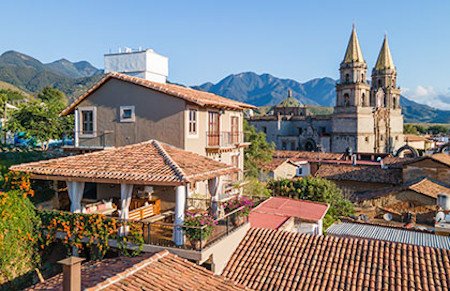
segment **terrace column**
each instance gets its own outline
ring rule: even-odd
[[[70,211],[74,213],[80,213],[81,211],[81,200],[83,196],[84,188],[85,184],[84,182],[80,182],[66,181],[66,183],[68,187],[68,193],[71,203],[70,207]]]
[[[181,185],[176,187],[176,191],[175,195],[176,200],[175,211],[175,224],[173,232],[173,237],[174,243],[178,246],[184,245],[184,236],[182,226],[184,222],[185,209],[186,197],[186,188],[189,187],[185,185]]]
[[[208,186],[211,197],[211,208],[214,218],[218,218],[219,206],[219,202],[220,198],[219,197],[221,186],[221,177],[219,176],[212,179],[208,180]]]
[[[130,207],[133,188],[133,185],[127,184],[121,184],[121,204],[120,219],[123,220],[128,220],[129,216],[129,207]],[[126,235],[129,229],[129,227],[121,227],[120,231],[119,229],[119,234],[122,235]]]

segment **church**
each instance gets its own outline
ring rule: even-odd
[[[268,140],[275,143],[277,149],[284,150],[296,150],[338,152],[379,153],[393,153],[404,145],[403,126],[403,117],[400,105],[400,90],[396,83],[397,73],[391,54],[387,37],[385,36],[376,62],[372,72],[371,81],[367,81],[367,64],[363,56],[356,31],[353,27],[344,58],[340,65],[340,77],[336,85],[336,103],[331,114],[323,114],[313,113],[313,108],[303,105],[288,92],[287,98],[270,110],[268,114],[259,116],[252,116],[248,120],[257,130],[265,132]]]

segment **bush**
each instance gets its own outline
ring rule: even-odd
[[[340,189],[332,182],[326,179],[310,177],[294,180],[283,179],[281,180],[273,180],[268,183],[268,187],[272,192],[274,196],[281,196],[326,203],[330,206],[324,220],[324,228],[327,228],[341,217],[346,217],[354,213],[354,206],[349,200],[345,199]]]
[[[243,187],[243,194],[244,196],[255,197],[255,196],[260,197],[269,197],[271,193],[269,189],[267,189],[266,185],[255,178],[247,178],[245,183]]]
[[[190,212],[186,212],[186,217],[184,221],[183,228],[188,239],[192,241],[201,241],[206,240],[212,235],[213,228],[216,223],[214,220],[209,214],[205,213]]]
[[[229,213],[233,211],[242,207],[245,207],[235,215],[239,216],[247,216],[250,214],[250,210],[253,208],[254,204],[252,199],[244,196],[241,196],[223,203],[223,207],[225,211],[225,213]]]
[[[33,205],[28,198],[26,194],[19,190],[11,190],[7,192],[0,192],[0,285],[24,275],[33,270],[40,261],[38,249],[38,241],[36,228],[38,228],[40,224]]]

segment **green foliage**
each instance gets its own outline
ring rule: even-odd
[[[428,127],[428,131],[433,134],[437,135],[438,134],[446,134],[450,132],[450,129],[447,127],[443,125],[433,125]]]
[[[116,239],[118,243],[118,247],[124,255],[134,256],[139,254],[142,250],[144,241],[142,230],[138,224],[123,222],[109,218],[100,214],[84,214],[59,211],[38,211],[42,224],[40,231],[40,236],[41,248],[44,249],[59,239],[57,237],[57,233],[61,233],[65,235],[61,241],[66,247],[69,254],[74,246],[81,251],[85,246],[91,253],[91,257],[96,258],[102,258],[106,253],[109,248],[108,240],[112,239]],[[119,229],[125,226],[128,230],[127,235],[122,237],[118,235]],[[82,242],[83,238],[87,238],[88,242]],[[133,247],[132,251],[127,250],[129,246]]]
[[[183,229],[186,235],[191,242],[198,241],[204,241],[208,239],[212,234],[215,223],[214,219],[207,213],[188,212],[190,211],[186,212],[186,217],[183,224]]]
[[[37,252],[38,242],[36,229],[41,224],[35,212],[34,206],[23,192],[19,190],[12,190],[8,192],[0,192],[0,285],[6,282],[19,277],[33,270],[40,261],[39,253]]]
[[[273,152],[275,147],[273,143],[269,143],[267,142],[265,133],[261,132],[257,132],[253,126],[249,125],[245,119],[244,121],[244,133],[245,141],[252,143],[249,147],[245,149],[245,155],[244,166],[246,173],[246,177],[258,177],[259,173],[259,169],[262,164],[272,161]]]
[[[13,132],[24,132],[26,137],[29,138],[34,137],[39,143],[40,141],[42,149],[47,149],[49,140],[54,139],[60,139],[68,132],[72,132],[74,122],[72,117],[62,117],[58,115],[64,108],[66,106],[64,94],[56,89],[48,88],[44,88],[43,91],[38,94],[38,98],[30,102],[24,103],[18,108],[20,109],[14,111],[7,122],[7,129]]]
[[[328,180],[320,178],[308,177],[302,179],[292,180],[285,179],[279,180],[273,180],[268,183],[268,187],[272,192],[274,196],[281,196],[327,203],[329,205],[329,209],[324,220],[324,229],[328,228],[334,221],[339,220],[339,218],[348,216],[354,213],[354,206],[349,200],[345,199],[340,189],[335,184]]]
[[[256,196],[261,197],[269,197],[271,193],[269,189],[268,190],[264,183],[260,182],[257,178],[250,177],[248,178],[247,178],[243,187],[243,192],[244,196],[252,197]]]

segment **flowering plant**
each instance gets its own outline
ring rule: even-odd
[[[250,212],[251,209],[253,208],[254,204],[253,200],[247,197],[243,196],[240,196],[236,198],[223,203],[223,207],[226,213],[229,213],[233,211],[242,207],[243,207],[242,211],[241,211],[236,215],[248,216]]]
[[[200,241],[208,239],[211,235],[213,230],[213,226],[216,225],[216,221],[208,213],[202,212],[200,213],[187,211],[183,227],[186,235],[191,241],[196,240]]]

